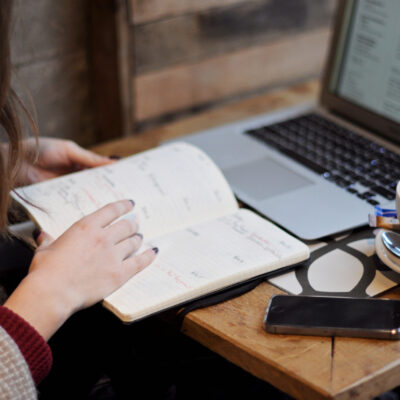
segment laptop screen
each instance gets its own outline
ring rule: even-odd
[[[347,1],[343,12],[341,28],[339,34],[335,57],[329,83],[329,91],[336,96],[360,106],[379,115],[400,124],[400,0],[355,0]]]

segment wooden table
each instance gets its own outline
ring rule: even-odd
[[[252,291],[240,297],[215,306],[188,313],[181,328],[184,333],[254,375],[270,383],[281,390],[298,399],[367,399],[372,398],[400,384],[400,341],[378,340],[350,338],[337,338],[273,335],[265,332],[262,327],[262,320],[269,297],[282,291],[264,282]],[[116,154],[124,156],[156,146],[160,141],[221,124],[306,101],[315,100],[318,92],[318,82],[310,82],[304,84],[276,91],[220,107],[195,116],[154,129],[139,135],[103,144],[95,147],[96,151],[105,154]],[[387,297],[400,298],[400,289],[395,289]]]

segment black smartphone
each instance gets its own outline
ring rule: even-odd
[[[313,296],[275,295],[270,299],[264,318],[264,327],[269,333],[310,335],[323,336],[340,336],[388,339],[400,339],[400,300],[357,298],[348,298]]]

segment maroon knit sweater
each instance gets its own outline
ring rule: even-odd
[[[47,376],[52,366],[52,354],[49,346],[42,336],[25,320],[6,307],[0,306],[0,325],[17,344],[28,365],[34,381],[37,384]]]

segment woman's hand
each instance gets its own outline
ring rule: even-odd
[[[25,185],[39,182],[65,174],[87,168],[96,167],[113,163],[113,161],[107,157],[101,156],[84,149],[72,141],[52,138],[39,138],[38,156],[35,162],[24,162],[17,180],[17,185]],[[36,149],[36,143],[34,139],[26,139],[23,143],[28,153],[35,153]]]
[[[91,306],[113,292],[131,277],[151,263],[155,259],[156,249],[150,249],[140,254],[129,256],[141,247],[142,235],[137,234],[138,227],[135,221],[124,219],[112,223],[119,217],[132,210],[133,204],[128,200],[112,203],[85,217],[76,223],[55,241],[43,233],[38,238],[39,246],[34,257],[28,274],[6,302],[5,306],[11,309],[29,322],[47,339],[60,327],[71,314],[80,309]]]

